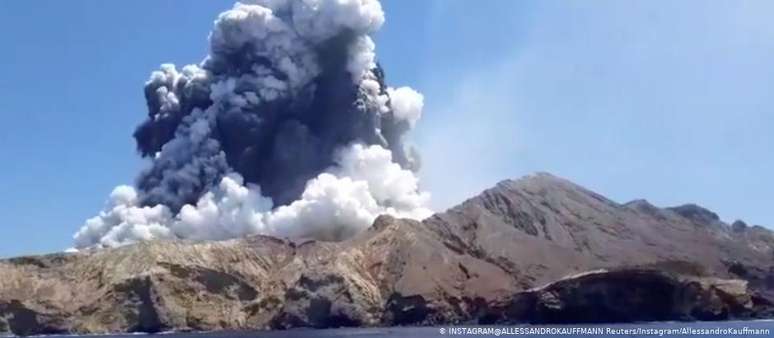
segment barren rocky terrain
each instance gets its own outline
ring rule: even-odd
[[[505,181],[456,207],[420,222],[381,216],[370,229],[344,242],[297,242],[261,236],[218,242],[156,241],[110,249],[14,258],[0,261],[0,332],[19,334],[145,332],[176,330],[275,329],[302,327],[413,325],[467,322],[490,323],[529,322],[533,323],[622,322],[648,320],[719,320],[735,318],[770,317],[774,295],[774,235],[764,227],[722,223],[715,214],[694,204],[662,209],[641,200],[621,204],[550,174],[536,174],[517,180]]]

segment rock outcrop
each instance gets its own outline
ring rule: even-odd
[[[659,321],[674,320],[725,320],[736,317],[755,317],[756,307],[744,281],[680,276],[666,274],[656,270],[638,269],[625,269],[613,271],[597,271],[563,279],[540,288],[518,293],[503,307],[492,309],[488,318],[496,322],[526,321],[532,323],[593,323]]]
[[[22,335],[62,333],[155,332],[173,330],[268,329],[311,327],[414,325],[467,322],[493,323],[610,322],[644,320],[711,320],[770,316],[774,294],[774,235],[763,227],[731,226],[720,221],[714,213],[694,205],[662,209],[640,200],[621,205],[569,182],[545,173],[513,181],[505,181],[452,209],[420,222],[380,216],[371,228],[344,242],[295,242],[262,236],[219,242],[157,241],[111,249],[0,260],[0,330]]]

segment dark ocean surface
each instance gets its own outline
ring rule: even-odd
[[[698,322],[688,323],[678,322],[656,323],[588,325],[516,326],[468,326],[464,325],[431,327],[360,328],[315,330],[311,329],[297,329],[282,331],[220,332],[204,333],[168,333],[153,335],[166,338],[186,338],[190,337],[201,338],[305,338],[310,337],[333,338],[345,337],[350,338],[394,338],[401,337],[414,338],[439,337],[593,337],[774,337],[774,321],[731,321],[729,322]],[[98,336],[112,338],[135,337],[144,335],[116,335]],[[96,337],[94,336],[59,336],[63,337]]]

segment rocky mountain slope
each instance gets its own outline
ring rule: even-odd
[[[602,322],[648,320],[725,319],[770,316],[774,294],[774,236],[771,231],[737,222],[727,226],[714,213],[694,205],[662,209],[641,200],[620,205],[563,179],[539,173],[516,181],[505,181],[454,208],[421,222],[381,217],[368,230],[345,242],[295,242],[262,236],[219,242],[156,241],[107,250],[0,260],[0,330],[20,334],[62,333],[151,332],[170,330],[274,329],[304,326],[313,327],[393,325],[417,325],[454,322]]]
[[[769,295],[774,283],[771,269],[774,264],[774,233],[760,226],[749,227],[739,220],[733,227],[721,222],[717,215],[708,210],[692,204],[662,209],[642,200],[619,204],[566,180],[547,174],[538,174],[514,181],[505,181],[447,212],[436,215],[425,221],[448,241],[457,242],[460,247],[490,261],[497,262],[526,288],[544,284],[566,275],[599,268],[643,266],[676,272],[731,278],[741,277],[753,281],[756,289]]]

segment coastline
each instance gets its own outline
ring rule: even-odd
[[[752,330],[762,330],[767,329],[774,333],[774,319],[756,319],[752,320],[702,321],[691,321],[687,322],[679,321],[623,323],[571,324],[559,324],[553,325],[547,324],[483,325],[465,324],[422,326],[357,327],[316,329],[310,328],[296,328],[284,330],[238,330],[182,332],[171,331],[156,333],[141,333],[75,334],[33,335],[28,337],[123,337],[158,335],[172,337],[231,337],[235,338],[248,337],[268,338],[277,337],[371,337],[403,337],[410,333],[420,336],[430,337],[434,336],[441,337],[449,335],[440,333],[440,329],[458,328],[470,331],[475,329],[498,328],[502,329],[501,336],[520,335],[515,333],[517,328],[554,328],[558,330],[572,328],[578,329],[583,328],[608,328],[615,330],[637,328],[644,330],[654,329],[659,330],[686,328],[740,328],[748,327]],[[455,334],[454,336],[463,337],[482,336],[482,334]],[[0,337],[22,337],[11,335],[0,335]],[[592,336],[589,334],[579,334],[570,336]],[[632,337],[652,336],[648,335],[628,335]],[[568,336],[568,334],[556,334],[556,336]],[[748,336],[762,335],[753,333]],[[666,334],[662,336],[668,337],[673,335]],[[553,335],[540,334],[544,336],[555,336]]]

